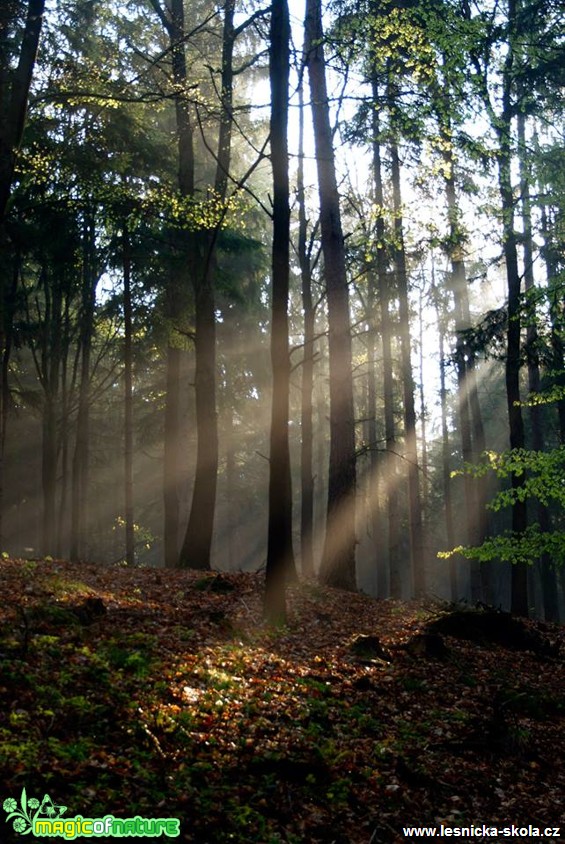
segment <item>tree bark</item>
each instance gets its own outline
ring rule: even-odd
[[[194,240],[200,241],[202,266],[195,266],[193,279],[195,296],[195,388],[197,443],[196,469],[191,508],[187,529],[180,557],[181,566],[205,570],[210,568],[210,560],[216,502],[219,444],[216,398],[216,353],[215,276],[218,227],[211,232],[205,232]],[[224,203],[226,198],[231,152],[233,82],[233,54],[235,38],[234,22],[235,0],[227,0],[224,4],[224,19],[221,82],[221,104],[218,149],[216,160],[215,197],[219,203]]]
[[[304,121],[303,74],[301,74],[299,86],[299,153],[297,175],[297,193],[299,224],[298,243],[298,252],[301,274],[302,305],[304,317],[304,354],[302,366],[301,397],[301,563],[302,575],[314,576],[313,536],[314,522],[313,436],[313,391],[315,310],[313,304],[311,258],[307,243],[307,222],[304,181]]]
[[[439,339],[441,424],[442,436],[442,473],[445,523],[447,547],[451,549],[455,547],[456,541],[453,508],[450,447],[447,410],[447,395],[445,371],[446,364],[445,349],[445,334],[444,319],[441,309],[437,292],[434,287]],[[461,597],[458,584],[456,561],[451,557],[449,563],[449,573],[450,595],[452,601],[458,601]]]
[[[526,296],[534,294],[535,284],[533,268],[534,254],[532,227],[529,168],[527,161],[525,116],[520,112],[517,117],[518,143],[518,151],[520,170],[522,220],[523,224],[523,249],[524,275]],[[550,555],[546,553],[539,558],[538,565],[542,589],[545,619],[549,621],[559,621],[559,612],[556,575]],[[530,394],[539,395],[541,382],[538,348],[538,334],[535,317],[531,317],[527,326],[527,347],[528,387]],[[534,403],[530,407],[530,414],[533,450],[541,452],[545,450],[545,439],[543,431],[543,407]],[[536,507],[538,524],[542,532],[549,533],[552,529],[551,517],[548,506],[538,501]]]
[[[82,294],[80,323],[80,351],[81,357],[78,408],[72,470],[71,538],[70,545],[71,561],[77,562],[85,552],[89,518],[88,503],[89,473],[90,388],[90,364],[92,341],[94,329],[94,317],[97,277],[95,265],[95,222],[92,210],[86,209],[83,227],[83,245]]]
[[[134,514],[133,493],[133,341],[131,275],[131,247],[128,226],[125,221],[122,228],[124,316],[124,465],[125,477],[124,490],[125,512],[125,558],[128,565],[133,565],[135,560]]]
[[[459,211],[456,195],[455,162],[451,147],[451,129],[443,120],[442,131],[446,146],[444,157],[446,167],[445,186],[449,227],[450,261],[451,266],[450,285],[453,297],[456,339],[455,356],[457,379],[457,411],[463,463],[476,463],[485,448],[482,415],[478,396],[474,357],[468,348],[463,332],[471,326],[471,322],[464,255],[464,237],[459,220]],[[466,506],[466,540],[470,546],[481,545],[486,536],[488,520],[486,506],[487,496],[486,479],[473,479],[470,475],[464,474],[464,491]],[[487,564],[471,561],[469,565],[471,601],[475,602],[486,599],[488,590]]]
[[[273,382],[270,440],[268,540],[266,573],[265,616],[272,623],[282,623],[286,618],[285,584],[288,571],[294,567],[292,540],[292,502],[290,457],[288,433],[290,374],[290,363],[288,343],[288,311],[290,243],[290,220],[287,129],[288,121],[290,25],[287,0],[273,0],[271,15],[270,54],[271,114],[271,158],[273,174],[272,311],[271,336],[271,355]]]
[[[7,108],[1,115],[0,126],[0,225],[3,226],[12,185],[16,154],[21,142],[23,133],[29,93],[37,52],[41,30],[45,4],[45,0],[29,0],[25,25],[20,47],[17,68],[11,73],[8,69],[8,60],[4,49],[0,45],[0,85],[10,91],[6,96]],[[4,8],[0,15],[0,27],[3,37],[7,35],[8,26],[10,22],[6,17],[9,13],[9,4],[4,0]]]
[[[408,282],[404,244],[400,174],[400,166],[397,143],[393,140],[390,144],[395,243],[394,253],[399,305],[400,341],[404,405],[405,457],[408,463],[408,483],[412,587],[416,597],[423,597],[426,591],[425,564],[420,490],[419,483],[419,465],[417,449],[416,418],[414,395],[415,391],[411,358],[411,338],[408,293]]]
[[[321,235],[328,308],[330,387],[330,451],[326,534],[320,572],[322,582],[335,587],[352,590],[356,589],[355,552],[355,496],[356,474],[354,408],[353,398],[351,341],[348,288],[343,237],[335,168],[335,160],[330,122],[323,40],[322,12],[320,0],[307,0],[305,26],[305,52],[310,84],[320,206]]]
[[[172,275],[167,293],[170,326],[166,366],[166,405],[165,412],[163,492],[164,498],[164,550],[166,567],[173,568],[180,565],[179,550],[179,482],[180,436],[180,377],[182,352],[175,334],[175,322],[178,317],[179,292],[194,280],[196,262],[194,237],[188,230],[181,230],[177,236],[178,249],[183,261],[183,267],[176,267]],[[185,92],[188,81],[185,48],[184,0],[173,0],[165,7],[157,0],[150,0],[168,35],[171,49],[177,141],[178,167],[178,186],[180,195],[186,199],[194,195],[194,157],[193,128],[190,111]]]
[[[509,425],[510,449],[523,449],[525,444],[524,426],[520,401],[520,365],[521,323],[520,278],[517,251],[517,241],[514,226],[514,199],[511,180],[511,161],[509,103],[507,103],[504,123],[499,132],[499,187],[503,220],[503,247],[506,266],[508,302],[507,351],[505,372],[506,390]],[[515,563],[512,568],[511,589],[511,609],[514,614],[527,617],[529,612],[528,601],[527,568],[524,563]],[[520,490],[525,480],[524,475],[513,473],[511,480],[512,487],[516,494],[516,499],[512,507],[512,530],[517,535],[523,533],[527,525],[526,502],[520,499]],[[504,99],[508,100],[508,94],[506,90]]]
[[[396,469],[396,463],[398,459],[395,429],[392,336],[391,293],[390,289],[391,275],[388,271],[385,241],[384,202],[379,119],[376,108],[373,112],[372,130],[373,138],[372,143],[374,191],[374,199],[377,210],[377,216],[375,226],[376,248],[376,268],[381,317],[382,368],[385,434],[386,448],[385,471],[385,480],[387,503],[388,539],[389,587],[391,596],[400,599],[402,595],[399,500],[398,495],[398,479]],[[373,100],[378,103],[379,95],[377,83],[373,80]],[[381,583],[381,589],[386,585]]]
[[[16,155],[22,140],[29,95],[44,14],[45,0],[29,0],[16,69],[11,71],[7,47],[9,30],[17,13],[17,7],[8,0],[4,0],[0,5],[0,354],[2,358],[0,389],[0,540],[3,534],[4,469],[5,454],[4,450],[8,408],[8,370],[12,309],[7,301],[9,291],[6,286],[6,278],[11,278],[16,271],[16,264],[11,267],[14,256],[10,255],[10,240],[6,231],[5,223],[14,174]]]

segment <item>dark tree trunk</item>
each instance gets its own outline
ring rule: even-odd
[[[124,222],[122,230],[123,268],[124,318],[124,456],[125,482],[124,489],[125,511],[125,559],[129,565],[133,565],[135,560],[134,515],[133,492],[133,384],[132,307],[131,274],[131,247],[128,226]]]
[[[542,223],[542,228],[544,235],[544,259],[549,299],[551,362],[554,375],[552,381],[559,386],[565,388],[565,344],[563,340],[565,332],[564,306],[554,247],[551,241],[546,207],[542,207],[541,211]],[[559,435],[561,445],[565,445],[565,397],[557,400]]]
[[[499,131],[499,186],[503,219],[503,247],[506,266],[508,297],[507,351],[505,375],[509,426],[510,449],[523,449],[525,444],[524,427],[520,399],[520,361],[521,327],[520,277],[517,252],[517,241],[514,225],[514,200],[511,178],[510,126],[508,92],[505,90],[505,118],[502,127]],[[511,611],[521,616],[528,616],[528,601],[527,568],[524,563],[517,563],[512,566],[511,595]],[[524,475],[513,473],[511,480],[512,487],[516,494],[516,499],[512,508],[512,531],[517,535],[523,533],[527,525],[526,500],[520,500],[520,490],[524,484]]]
[[[422,494],[421,498],[423,515],[424,519],[428,510],[429,500],[428,477],[428,453],[427,430],[427,414],[425,388],[424,363],[424,288],[419,293],[418,319],[419,329],[419,389],[420,411],[421,446],[422,460]],[[427,531],[424,523],[423,535],[426,535]]]
[[[386,233],[383,213],[378,213],[375,226],[376,252],[376,268],[381,317],[382,368],[385,434],[386,448],[385,471],[385,484],[387,501],[389,586],[391,597],[402,598],[402,593],[399,502],[396,463],[398,459],[395,431],[392,337],[391,294],[390,288],[391,274],[387,272],[388,266],[385,244]],[[384,212],[384,193],[383,186],[379,120],[376,109],[373,113],[373,162],[374,196],[375,204],[380,211]],[[376,103],[379,99],[378,85],[373,81],[373,95]],[[381,590],[386,585],[381,582]]]
[[[445,512],[446,535],[448,548],[452,549],[455,545],[455,533],[453,511],[450,450],[447,414],[447,395],[445,373],[445,351],[444,330],[440,325],[440,387],[442,431],[442,470]],[[456,562],[453,558],[450,558],[449,567],[449,577],[451,600],[458,601],[462,597],[459,591]],[[438,322],[442,319],[438,316]]]
[[[463,463],[476,463],[485,447],[481,410],[478,397],[474,357],[468,348],[463,332],[471,327],[471,323],[464,253],[464,236],[460,226],[455,184],[455,161],[449,145],[444,155],[446,166],[445,186],[449,226],[450,260],[451,268],[450,285],[453,296],[456,338],[455,359],[457,378],[457,411]],[[486,479],[473,479],[470,475],[464,474],[464,491],[466,506],[466,540],[470,546],[481,545],[487,533]],[[487,599],[487,565],[472,560],[469,565],[470,579],[470,595],[473,602]],[[448,145],[450,142],[450,127],[443,126],[443,131]]]
[[[12,328],[11,321],[13,313],[9,300],[9,290],[6,285],[6,278],[13,278],[17,270],[17,261],[11,253],[11,248],[5,225],[5,221],[13,180],[16,154],[22,140],[30,86],[34,69],[44,13],[45,0],[28,0],[27,15],[21,40],[17,65],[12,71],[8,53],[9,31],[14,23],[17,12],[17,5],[6,0],[0,3],[0,354],[2,358],[0,390],[0,541],[3,533],[4,461],[4,450],[8,409],[8,368]]]
[[[56,529],[57,523],[56,508],[58,455],[58,414],[59,384],[62,343],[62,289],[60,279],[51,278],[45,266],[41,274],[45,307],[44,317],[45,327],[45,339],[41,349],[41,378],[44,394],[43,421],[42,466],[43,515],[42,534],[42,550],[44,555],[54,555],[56,551]]]
[[[328,307],[330,385],[330,451],[326,534],[320,572],[322,582],[335,587],[352,590],[356,589],[355,552],[355,493],[356,477],[354,416],[351,343],[348,288],[332,135],[330,121],[323,42],[322,10],[320,0],[307,0],[305,25],[306,63],[309,75],[319,191],[321,234]]]
[[[64,312],[62,325],[63,351],[61,362],[61,420],[60,425],[61,477],[61,490],[59,502],[56,551],[58,559],[63,557],[68,543],[68,517],[69,455],[69,445],[70,426],[69,422],[70,408],[70,395],[73,385],[69,385],[68,362],[71,329],[70,324],[70,292],[66,290]]]
[[[304,182],[304,122],[303,75],[301,74],[299,93],[299,151],[297,181],[297,194],[299,219],[298,252],[301,274],[302,305],[304,314],[304,355],[302,367],[301,398],[301,565],[302,575],[314,576],[313,536],[314,522],[313,436],[313,393],[315,312],[312,293],[311,257],[307,241],[307,224]]]
[[[530,183],[526,153],[525,118],[523,114],[519,114],[517,118],[522,210],[523,234],[524,276],[526,295],[535,293],[535,285],[533,268],[534,252],[532,231]],[[559,612],[556,575],[550,555],[546,553],[541,556],[538,564],[542,589],[545,619],[549,621],[559,621]],[[528,386],[530,394],[539,394],[541,382],[538,348],[538,335],[535,317],[531,317],[527,325],[528,373]],[[543,430],[543,408],[534,402],[530,407],[530,416],[532,432],[532,448],[540,452],[545,450],[545,440]],[[537,506],[537,521],[542,532],[549,533],[552,529],[551,516],[547,506],[538,501]]]
[[[166,567],[173,568],[179,566],[179,514],[180,410],[180,377],[182,352],[175,334],[175,323],[179,316],[177,311],[182,292],[195,279],[196,259],[196,237],[185,229],[177,234],[177,246],[183,266],[176,266],[172,274],[167,293],[169,321],[169,340],[167,352],[165,427],[164,442],[164,550]],[[150,0],[169,37],[175,93],[174,97],[176,121],[178,163],[178,186],[180,195],[188,199],[194,195],[194,155],[193,128],[190,111],[190,105],[184,92],[188,84],[185,45],[184,0],[173,0],[163,6],[159,0]]]
[[[167,347],[166,370],[166,396],[164,430],[164,548],[165,567],[170,568],[177,568],[179,558],[179,469],[181,452],[180,396],[181,349],[175,344],[173,328],[169,327],[170,340]],[[172,319],[173,307],[168,310]],[[172,292],[169,288],[168,297],[172,297]]]
[[[367,302],[367,438],[369,449],[369,476],[367,486],[367,493],[369,500],[369,513],[372,542],[374,567],[376,575],[377,595],[382,598],[387,596],[386,555],[382,534],[383,520],[379,492],[379,485],[381,466],[377,444],[377,302],[378,281],[372,265],[367,268],[367,281],[368,285]]]
[[[408,293],[408,283],[404,245],[399,157],[397,144],[394,140],[390,145],[395,239],[394,255],[399,303],[400,341],[404,405],[405,455],[408,465],[408,482],[411,561],[413,588],[416,597],[422,597],[426,591],[425,566],[421,504],[419,481],[419,466],[417,449],[416,418],[414,398],[414,384],[411,357],[411,338]]]
[[[202,253],[202,267],[196,266],[194,274],[195,310],[195,389],[197,440],[196,470],[189,521],[180,557],[181,566],[205,570],[210,568],[210,559],[216,503],[218,464],[218,428],[216,398],[216,346],[215,291],[216,252],[218,229],[199,237]],[[216,198],[223,203],[226,198],[231,153],[233,79],[233,53],[235,37],[234,22],[235,0],[226,0],[224,7],[224,21],[221,84],[221,111],[215,183]]]
[[[270,54],[271,114],[271,156],[273,175],[272,313],[271,336],[271,356],[273,375],[273,387],[270,442],[268,537],[266,575],[265,616],[271,623],[283,622],[286,616],[285,583],[289,568],[294,568],[292,541],[292,506],[291,473],[288,431],[290,376],[290,363],[288,343],[288,298],[289,294],[290,222],[287,131],[288,121],[289,73],[289,51],[290,27],[287,0],[273,0],[271,15]]]
[[[0,122],[0,225],[3,226],[14,174],[15,156],[22,140],[30,86],[34,68],[44,12],[45,0],[29,0],[27,7],[27,15],[19,52],[18,63],[14,71],[9,71],[9,63],[4,46],[10,24],[10,4],[4,0],[0,14],[0,87],[2,91],[1,103],[6,102],[6,108],[2,110]]]
[[[80,321],[80,379],[75,444],[72,469],[71,533],[70,552],[71,560],[77,562],[84,553],[89,521],[88,502],[89,472],[90,390],[91,368],[90,364],[92,340],[94,329],[94,317],[97,277],[95,263],[95,221],[92,213],[87,210],[84,221],[83,234],[82,298]]]

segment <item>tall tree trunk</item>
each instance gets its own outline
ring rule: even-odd
[[[166,362],[166,396],[164,430],[164,474],[163,478],[164,510],[164,558],[166,568],[177,568],[179,558],[179,467],[181,451],[180,398],[181,349],[175,344],[174,329],[170,323]],[[169,305],[169,319],[171,324],[176,312],[176,307]],[[169,300],[173,296],[172,281],[166,294]]]
[[[172,274],[167,293],[169,320],[169,336],[166,365],[166,397],[164,443],[164,550],[166,567],[171,568],[179,565],[179,489],[180,433],[180,377],[182,352],[175,334],[175,321],[179,318],[178,307],[181,292],[195,277],[196,258],[195,251],[195,237],[188,230],[181,230],[177,237],[178,250],[182,261],[182,267],[176,266]],[[184,0],[174,0],[161,4],[160,0],[149,0],[169,36],[173,74],[178,160],[178,188],[182,197],[189,198],[194,195],[194,155],[193,128],[189,105],[185,92],[188,84],[185,45]]]
[[[61,331],[63,352],[61,362],[61,411],[60,434],[61,466],[61,490],[58,515],[56,551],[58,559],[63,557],[69,539],[67,528],[69,472],[69,436],[70,394],[68,372],[68,362],[70,343],[70,301],[71,295],[69,289],[65,293],[65,300],[63,318]]]
[[[468,348],[464,333],[471,325],[469,301],[464,253],[464,235],[461,229],[460,216],[456,195],[455,162],[451,146],[451,128],[446,126],[444,117],[442,128],[445,141],[445,188],[448,215],[451,271],[449,280],[453,297],[456,339],[455,358],[457,378],[457,403],[458,425],[461,442],[461,454],[463,462],[471,464],[477,461],[485,446],[481,411],[478,396],[474,357]],[[466,540],[470,546],[480,545],[484,540],[487,532],[486,479],[473,479],[470,475],[464,474],[464,491],[466,506]],[[471,601],[475,602],[486,598],[487,566],[472,560],[469,564]]]
[[[399,303],[400,341],[404,404],[405,456],[408,463],[408,477],[411,565],[414,595],[421,598],[426,591],[424,548],[420,491],[419,482],[419,466],[417,449],[416,418],[414,398],[414,384],[411,357],[411,338],[408,293],[408,282],[404,244],[400,174],[400,166],[397,143],[393,140],[390,144],[395,243],[394,254]]]
[[[373,565],[376,576],[377,595],[382,598],[387,596],[386,555],[382,534],[383,518],[381,507],[379,488],[381,465],[377,444],[377,312],[378,279],[372,264],[367,267],[367,281],[368,285],[367,304],[367,438],[369,449],[369,477],[367,485],[367,494],[369,498],[369,510],[373,555]]]
[[[43,521],[42,530],[42,550],[44,555],[54,555],[56,551],[56,508],[58,449],[58,401],[62,338],[61,334],[62,320],[62,289],[60,280],[51,278],[46,267],[41,271],[45,306],[45,339],[41,352],[42,379],[44,392],[42,460]]]
[[[375,226],[376,252],[376,266],[381,315],[382,369],[386,451],[385,470],[385,481],[387,501],[389,584],[391,597],[398,599],[402,597],[401,550],[398,479],[396,469],[396,464],[398,459],[395,429],[392,336],[391,294],[390,285],[392,276],[388,271],[385,243],[384,202],[379,120],[376,108],[373,112],[372,140],[374,192],[374,199],[377,210]],[[379,102],[379,92],[377,83],[373,80],[373,100]]]
[[[510,449],[524,449],[525,441],[524,427],[520,400],[520,381],[521,317],[521,281],[518,263],[517,240],[514,222],[515,207],[512,180],[512,117],[514,110],[513,96],[515,85],[515,44],[517,8],[515,0],[508,0],[508,45],[502,68],[502,107],[499,117],[492,121],[493,110],[491,105],[491,119],[498,138],[498,182],[501,205],[503,251],[506,267],[508,303],[507,348],[505,374],[509,427]],[[523,562],[512,565],[511,586],[511,611],[517,615],[528,616],[528,589],[527,566]],[[527,526],[527,516],[526,503],[520,493],[525,481],[525,474],[512,473],[511,483],[515,498],[512,508],[512,532],[518,536],[524,532]]]
[[[273,174],[272,314],[271,335],[271,356],[273,375],[273,386],[270,441],[268,536],[266,575],[265,616],[271,622],[283,622],[286,616],[285,583],[288,570],[294,567],[292,540],[292,502],[290,457],[288,431],[290,376],[290,363],[288,343],[288,311],[290,243],[290,222],[287,130],[288,122],[290,24],[287,0],[273,0],[271,15],[270,54],[271,112],[271,158]]]
[[[132,337],[133,329],[132,320],[131,263],[131,247],[128,226],[125,221],[122,228],[124,316],[124,460],[125,480],[124,489],[125,511],[125,559],[129,565],[133,565],[135,561],[134,516],[133,491],[133,352]]]
[[[520,401],[520,361],[521,327],[520,277],[518,264],[517,241],[514,225],[514,199],[511,177],[511,133],[509,80],[505,79],[504,113],[498,134],[499,142],[498,176],[503,220],[503,247],[506,266],[508,298],[507,352],[505,373],[510,445],[510,449],[523,449],[525,444],[524,426]],[[512,568],[511,591],[511,608],[513,613],[522,616],[528,616],[527,566],[523,563],[515,563]],[[516,496],[512,509],[512,531],[517,535],[523,533],[527,525],[526,502],[520,498],[520,491],[524,484],[524,475],[512,473],[511,484]]]
[[[448,549],[454,548],[456,543],[453,507],[451,468],[451,459],[447,409],[446,368],[444,315],[441,309],[438,292],[433,283],[439,338],[440,386],[440,394],[442,441],[442,473],[446,538]],[[449,574],[450,596],[452,601],[456,601],[460,598],[457,574],[456,561],[451,557],[449,563]]]
[[[13,341],[13,320],[16,303],[16,296],[22,260],[20,250],[16,247],[11,265],[0,257],[0,276],[2,272],[2,267],[6,266],[7,276],[11,271],[11,281],[8,291],[1,291],[2,284],[0,280],[0,295],[6,297],[4,302],[5,308],[4,313],[0,315],[0,320],[4,320],[0,327],[0,347],[1,353],[0,394],[0,546],[4,548],[4,480],[5,450],[10,400],[9,367]],[[0,256],[3,247],[0,242]],[[0,224],[0,241],[2,233]]]
[[[310,86],[320,205],[321,234],[328,307],[330,386],[330,451],[326,534],[320,572],[320,579],[328,585],[351,590],[356,589],[355,552],[355,493],[356,477],[354,409],[353,396],[351,340],[347,278],[332,134],[331,129],[323,42],[322,10],[320,0],[307,0],[305,26],[305,50]]]
[[[535,285],[533,268],[534,252],[532,229],[530,187],[530,179],[527,160],[525,116],[520,112],[517,117],[518,143],[518,150],[520,170],[522,220],[523,224],[523,252],[525,289],[527,297],[535,292]],[[539,570],[542,588],[545,619],[549,621],[559,621],[559,614],[556,577],[550,554],[544,553],[539,560]],[[538,348],[538,335],[535,317],[531,317],[527,325],[528,373],[528,386],[530,394],[539,394],[541,381]],[[545,450],[545,440],[543,432],[543,408],[534,402],[530,407],[530,416],[532,432],[532,448],[540,452]],[[549,508],[538,500],[537,507],[537,521],[542,532],[549,533],[552,528]]]
[[[428,484],[428,454],[427,431],[427,416],[425,386],[424,361],[424,287],[419,292],[418,314],[419,336],[419,386],[421,442],[422,464],[422,505],[424,517],[428,510],[429,499]]]
[[[303,76],[302,72],[299,85],[299,151],[297,175],[297,193],[299,224],[298,243],[298,252],[301,274],[302,305],[304,316],[304,356],[302,366],[301,397],[301,565],[302,575],[314,576],[313,534],[314,526],[313,432],[313,390],[315,309],[313,304],[311,258],[307,242],[307,222],[304,180],[304,117]]]
[[[95,264],[95,222],[93,212],[86,210],[83,228],[82,296],[80,322],[80,379],[75,444],[72,469],[71,535],[70,550],[71,561],[78,561],[85,551],[89,520],[88,501],[89,475],[90,398],[90,389],[91,369],[90,364],[92,341],[94,329],[94,318],[97,276]]]
[[[551,239],[547,210],[543,205],[541,210],[542,228],[544,235],[544,256],[549,302],[550,328],[551,358],[552,369],[554,373],[552,380],[558,386],[565,388],[565,344],[563,340],[565,323],[562,291],[557,266],[555,251]],[[565,398],[559,398],[557,404],[560,445],[565,445]]]
[[[0,125],[0,225],[3,229],[5,216],[13,179],[16,153],[20,145],[23,133],[29,93],[41,30],[45,5],[45,0],[28,0],[26,20],[19,51],[18,63],[14,71],[9,70],[10,65],[4,46],[7,42],[7,34],[10,23],[10,4],[5,2],[0,13],[0,85],[3,91],[10,92],[5,96],[6,108],[2,110]]]
[[[203,267],[196,266],[194,274],[195,310],[195,389],[197,440],[196,470],[191,507],[187,529],[180,557],[180,565],[203,570],[209,569],[216,501],[218,462],[218,428],[216,398],[216,335],[215,312],[215,276],[218,227],[209,234],[205,233],[201,238]],[[221,80],[221,111],[215,183],[216,200],[225,203],[231,156],[233,81],[233,52],[235,39],[234,20],[235,0],[227,0],[224,4],[224,19]]]
[[[9,30],[18,11],[13,4],[5,1],[0,4],[0,354],[2,358],[0,389],[0,541],[3,534],[4,466],[4,450],[9,397],[8,377],[9,349],[11,341],[13,310],[8,300],[10,293],[5,279],[17,277],[17,260],[15,255],[11,255],[11,245],[5,226],[6,215],[13,182],[16,154],[20,146],[23,134],[30,87],[34,69],[43,19],[45,0],[29,0],[16,68],[12,70],[8,54]]]

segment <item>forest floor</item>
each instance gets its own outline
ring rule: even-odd
[[[288,626],[269,630],[261,620],[263,576],[256,574],[213,574],[71,564],[66,562],[5,560],[0,562],[0,768],[4,809],[20,812],[0,821],[1,842],[26,841],[12,829],[13,823],[40,803],[45,817],[179,818],[180,837],[150,839],[215,844],[224,842],[374,844],[405,841],[404,826],[502,827],[560,827],[565,842],[565,632],[556,626],[527,623],[526,629],[547,645],[518,650],[509,643],[421,634],[427,624],[447,610],[437,605],[381,601],[304,582],[288,589]],[[492,840],[475,833],[468,840]]]

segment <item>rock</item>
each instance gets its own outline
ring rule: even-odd
[[[350,649],[354,655],[364,660],[371,660],[376,659],[383,660],[387,662],[391,662],[391,656],[387,649],[383,647],[379,639],[376,635],[367,635],[363,634],[358,636],[350,643]]]

